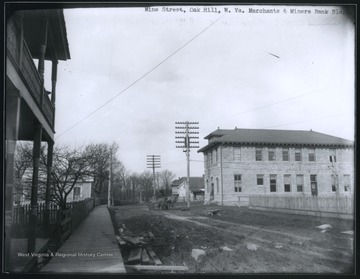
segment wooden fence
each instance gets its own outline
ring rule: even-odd
[[[95,204],[95,199],[93,198],[89,198],[82,201],[81,201],[70,203],[71,213],[71,231],[75,230],[78,226],[88,215],[90,211],[94,208]]]
[[[31,210],[31,205],[29,204],[27,205],[17,206],[13,208],[13,224],[20,224],[25,226],[29,224],[29,218]],[[37,209],[37,224],[40,225],[46,224],[45,223],[46,206],[45,203],[39,203]],[[54,204],[50,204],[49,207],[49,217],[50,223],[55,223],[58,221],[59,215],[59,211],[60,209],[58,205]]]
[[[354,198],[352,195],[348,196],[311,196],[289,195],[262,195],[250,195],[249,200],[249,206],[252,207],[282,209],[301,211],[326,212],[324,213],[350,214],[353,214],[353,210]]]
[[[75,202],[68,203],[67,206],[68,209],[63,214],[59,206],[55,204],[49,204],[49,218],[50,224],[62,223],[66,219],[70,216],[71,224],[71,230],[73,230],[84,220],[95,205],[95,198],[89,198],[84,200]],[[31,210],[31,205],[25,205],[21,206],[17,206],[13,208],[13,224],[17,224],[25,226],[29,226],[29,218]],[[45,217],[46,213],[46,205],[43,203],[39,203],[37,209],[37,225],[45,225],[46,223]],[[65,218],[64,215],[69,216]]]
[[[95,206],[95,198],[89,198],[84,200],[76,202],[69,203],[67,209],[61,211],[60,235],[59,236],[62,241],[66,240],[69,236],[81,223],[87,217],[89,213]]]

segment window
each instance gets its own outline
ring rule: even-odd
[[[294,152],[295,154],[295,161],[302,161],[302,156],[301,149],[297,148],[297,150],[296,148]]]
[[[80,198],[81,187],[74,187],[73,190],[73,200],[79,200]]]
[[[262,148],[256,148],[255,152],[256,150],[256,161],[262,161]]]
[[[233,156],[234,160],[240,160],[240,147],[234,147],[233,150]]]
[[[315,157],[315,149],[309,149],[308,152],[308,159],[310,162],[314,162],[316,160]]]
[[[283,148],[282,151],[282,160],[285,161],[289,161],[289,149],[287,148]]]
[[[276,192],[276,175],[272,174],[271,176],[270,174],[270,192]]]
[[[210,157],[210,165],[214,164],[213,163],[213,156],[212,152],[209,153]]]
[[[310,176],[311,192],[313,196],[317,196],[318,192],[317,187],[317,175],[310,175]]]
[[[276,159],[275,153],[275,149],[268,149],[268,160],[271,161],[275,161]]]
[[[284,175],[284,192],[291,192],[291,175]]]
[[[350,175],[344,175],[344,190],[345,192],[349,192],[350,190]]]
[[[214,149],[215,155],[215,162],[218,162],[219,160],[219,153],[217,148],[215,151]]]
[[[213,177],[211,177],[211,181],[210,192],[210,200],[213,200],[214,198],[214,188]]]
[[[209,193],[209,181],[207,178],[206,183],[207,193]]]
[[[338,176],[331,175],[332,188],[332,192],[336,192],[337,187],[338,183]]]
[[[81,187],[74,187],[74,195],[80,195],[80,193]]]
[[[257,177],[257,185],[264,185],[264,175],[260,174],[258,174]]]
[[[329,152],[329,161],[333,163],[337,162],[336,161],[336,150],[334,149],[330,149]]]
[[[236,192],[240,192],[242,191],[241,186],[242,181],[241,179],[241,175],[237,174],[235,175],[234,176],[234,191]]]
[[[220,179],[216,178],[216,185],[217,193],[219,193],[219,180]]]
[[[298,192],[303,192],[304,179],[303,175],[296,175],[297,193]]]

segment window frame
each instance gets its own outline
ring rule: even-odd
[[[73,189],[73,201],[80,200],[81,196],[81,186],[74,186]],[[75,190],[78,190],[78,193],[76,193],[77,191]]]
[[[308,158],[309,162],[316,162],[316,153],[315,148],[309,148],[308,151]]]
[[[263,186],[264,184],[264,174],[257,174],[256,178],[257,186]],[[261,184],[259,184],[259,179],[261,179]]]
[[[318,179],[316,174],[310,174],[310,189],[313,196],[317,196],[318,194],[318,190],[317,179]],[[313,191],[313,184],[315,187],[315,191]],[[313,179],[314,178],[316,179]]]
[[[333,175],[332,173],[331,178],[331,183],[332,189],[332,193],[336,193],[336,185],[339,185],[338,180],[338,175]]]
[[[236,161],[240,161],[241,159],[241,148],[239,147],[233,147],[233,160]],[[236,152],[237,151],[239,152]]]
[[[275,192],[276,194],[277,190],[277,175],[275,174],[270,174],[269,178],[270,184],[270,192]],[[271,184],[274,183],[271,181],[275,180],[275,184]],[[273,188],[274,187],[276,188]]]
[[[343,175],[344,187],[344,192],[350,192],[351,186],[351,176],[349,174],[345,174]]]
[[[304,175],[300,174],[297,174],[296,176],[296,180],[297,192],[299,193],[303,193],[304,191]],[[300,179],[301,184],[299,184],[299,179],[297,178],[301,178]],[[301,190],[299,190],[299,187],[301,187]]]
[[[235,193],[239,193],[242,192],[242,186],[241,188],[242,180],[242,175],[240,174],[234,174],[234,191]]]
[[[255,148],[255,161],[263,161],[263,149],[261,148]],[[260,155],[260,159],[259,157]]]
[[[276,149],[274,148],[269,148],[268,151],[268,161],[276,161]],[[270,155],[272,152],[272,156]]]
[[[294,161],[298,162],[302,162],[302,149],[300,148],[295,148],[294,151]],[[301,158],[297,158],[297,155],[301,156],[299,157]]]
[[[284,192],[288,193],[290,192],[291,194],[291,174],[284,174]],[[287,192],[286,188],[288,188],[285,186],[288,186],[289,190]],[[286,177],[287,179],[288,177],[289,181],[285,181],[287,180]],[[285,183],[288,182],[290,183]]]
[[[289,157],[290,151],[289,153],[289,148],[282,148],[282,161],[288,161],[286,162],[290,161],[290,155]],[[288,159],[284,159],[284,156],[288,157],[286,158]]]

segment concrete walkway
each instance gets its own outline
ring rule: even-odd
[[[70,236],[59,250],[53,254],[53,258],[41,269],[40,273],[117,273],[126,273],[123,261],[115,235],[109,212],[106,206],[98,206],[93,209],[88,216]]]

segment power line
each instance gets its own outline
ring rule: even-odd
[[[339,86],[343,83],[339,84],[324,88],[316,90],[303,94],[288,98],[272,103],[265,105],[253,108],[249,110],[237,113],[220,118],[220,119],[227,118],[235,116],[244,114],[258,110],[260,110],[275,105],[286,102],[296,99],[312,94],[318,94],[316,93]],[[218,117],[207,121],[209,122],[214,120],[215,119],[219,119]]]
[[[317,120],[321,120],[331,118],[342,116],[344,114],[335,114],[337,115],[332,115],[319,118],[311,119],[303,121],[287,123],[288,124],[283,124],[272,126],[261,128],[264,129],[273,128],[277,127],[286,126],[294,124],[298,124],[307,122],[311,122]]]
[[[179,48],[159,63],[137,79],[120,92],[111,98],[103,104],[93,111],[77,122],[61,133],[56,137],[56,139],[58,138],[72,129],[77,126],[91,116],[101,109],[116,98],[136,84],[168,60],[189,44],[199,36],[211,27],[216,23],[223,17],[226,15],[224,14],[201,31]]]
[[[321,91],[332,88],[333,87],[339,86],[341,84],[325,88],[319,90],[311,91],[311,92],[296,96],[284,99],[273,103],[258,107],[254,108],[250,110],[238,113],[231,115],[232,116],[244,114],[250,112],[257,110],[259,110],[268,107],[278,104],[286,102],[303,97],[307,95],[314,94],[315,94]]]

